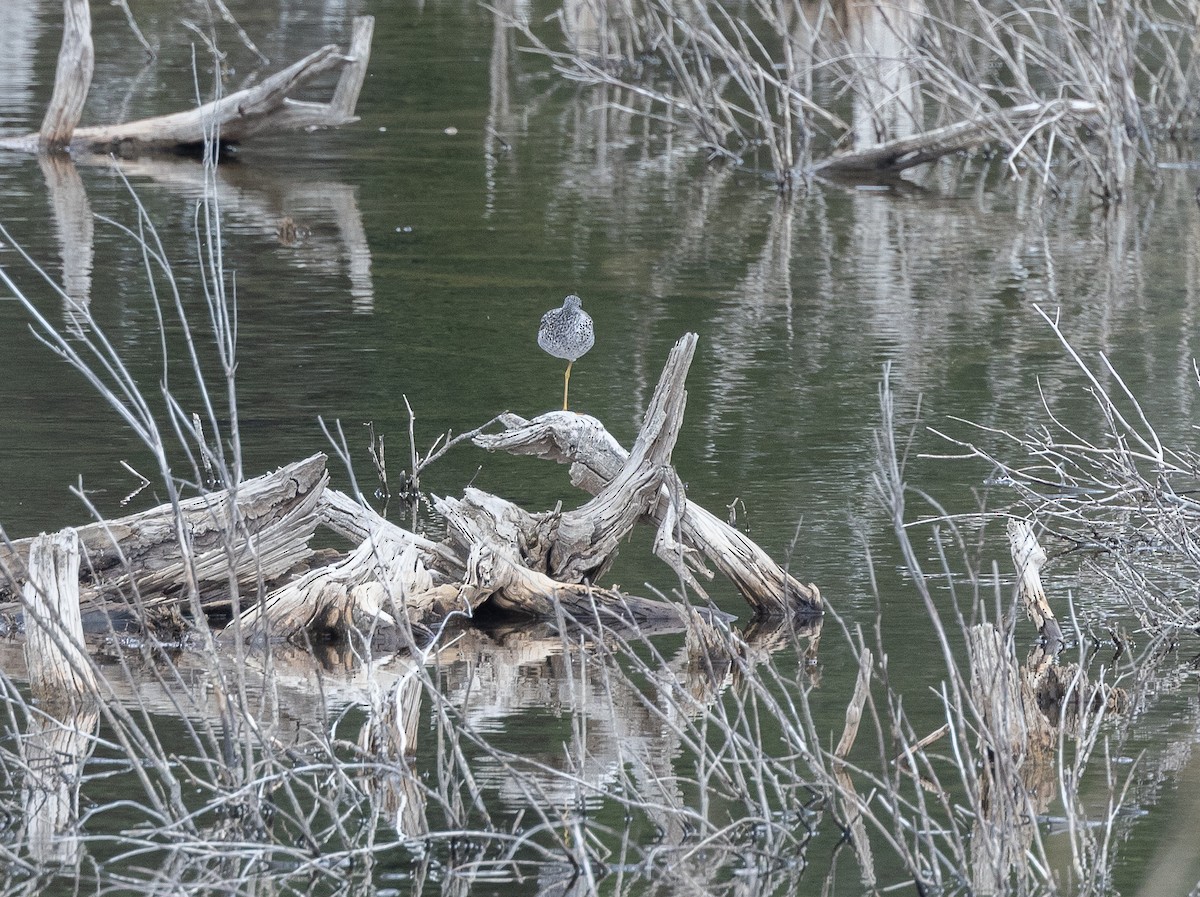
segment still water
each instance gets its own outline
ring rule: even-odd
[[[364,422],[385,434],[397,468],[407,460],[408,397],[422,451],[440,433],[473,429],[505,409],[529,416],[557,407],[563,370],[534,341],[540,314],[577,291],[596,322],[597,346],[572,372],[572,408],[598,417],[628,446],[670,346],[687,330],[699,333],[685,424],[674,458],[692,500],[724,517],[727,507],[771,555],[785,558],[849,623],[871,628],[877,618],[867,548],[879,578],[882,642],[892,653],[891,673],[913,716],[935,729],[942,711],[927,691],[943,677],[925,617],[899,568],[888,521],[871,493],[881,367],[889,361],[904,425],[922,408],[908,476],[953,512],[974,510],[991,472],[980,465],[917,457],[951,451],[922,425],[968,434],[953,417],[1020,431],[1050,410],[1086,432],[1097,427],[1081,376],[1034,308],[1060,309],[1063,329],[1085,357],[1106,351],[1166,438],[1194,444],[1200,281],[1200,220],[1193,168],[1166,168],[1116,212],[1097,207],[1082,185],[1050,199],[980,159],[955,159],[891,184],[822,183],[786,199],[758,172],[710,166],[685,142],[624,112],[630,98],[564,84],[537,58],[522,53],[489,11],[473,3],[230,3],[274,69],[327,42],[345,43],[353,14],[377,16],[371,67],[354,125],[335,132],[267,138],[236,149],[219,172],[225,266],[236,278],[241,436],[249,475],[329,448],[317,420],[342,422],[362,486],[373,488]],[[49,174],[34,158],[0,155],[0,222],[57,283],[63,276],[62,229],[92,221],[94,259],[70,267],[95,316],[148,391],[160,377],[159,344],[140,251],[116,225],[135,225],[134,190],[161,234],[186,304],[200,312],[195,215],[203,178],[194,160],[170,158],[78,167],[76,218],[54,217]],[[120,463],[148,467],[148,458],[110,410],[30,333],[22,307],[0,295],[0,525],[13,538],[86,520],[76,489],[109,516],[138,482]],[[1129,797],[1113,884],[1122,893],[1185,893],[1200,877],[1196,851],[1172,848],[1170,834],[1194,787],[1197,704],[1193,675],[1180,671],[1114,750],[1127,758],[1148,751]],[[84,123],[170,111],[192,102],[190,33],[179,24],[177,4],[146,3],[134,10],[161,57],[148,64],[134,45],[119,7],[94,5],[97,71]],[[59,4],[17,0],[10,12],[0,73],[0,125],[14,132],[36,128],[53,79]],[[456,494],[468,481],[534,510],[580,502],[561,469],[462,447],[431,468],[422,484],[434,494]],[[822,645],[817,727],[835,738],[856,668],[836,637]],[[498,715],[489,725],[514,752],[562,740],[546,704]],[[630,588],[672,589],[672,575],[649,556],[648,537],[628,544],[610,577]],[[63,304],[5,245],[0,257],[50,318],[64,320]],[[232,88],[256,66],[229,29],[217,26]],[[1120,611],[1105,596],[1073,592],[1082,618]],[[980,554],[1007,574],[1007,544],[996,526]],[[726,611],[746,615],[734,590],[717,586],[713,596]],[[1053,599],[1078,586],[1047,571]],[[333,463],[334,485],[347,487],[349,474]],[[146,491],[130,507],[160,500]],[[838,888],[856,894],[851,874]]]

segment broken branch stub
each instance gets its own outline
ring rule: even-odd
[[[1019,579],[1018,592],[1028,615],[1038,628],[1049,654],[1057,654],[1063,643],[1061,629],[1047,598],[1039,572],[1046,562],[1047,556],[1033,532],[1033,528],[1028,522],[1011,519],[1006,526],[1013,562]]]
[[[689,332],[672,349],[651,400],[633,448],[621,469],[591,500],[576,510],[563,513],[548,543],[547,572],[555,579],[570,582],[594,581],[607,569],[615,557],[619,545],[643,516],[657,503],[666,472],[671,469],[671,457],[682,422],[686,400],[685,379],[695,352],[697,335]]]
[[[60,149],[71,142],[74,131],[80,120],[91,82],[94,68],[94,48],[90,32],[91,22],[88,0],[64,0],[64,18],[63,39],[57,63],[54,90],[38,135],[38,146],[43,151]]]
[[[39,700],[56,704],[61,703],[79,707],[95,699],[97,683],[84,645],[79,600],[80,543],[75,530],[67,528],[51,536],[43,534],[33,539],[29,549],[28,576],[22,590],[22,600],[26,621],[25,654],[31,690]]]

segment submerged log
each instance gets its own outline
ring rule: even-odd
[[[119,599],[140,610],[179,600],[189,577],[194,577],[206,607],[216,609],[230,604],[230,574],[236,577],[239,588],[255,594],[260,583],[275,580],[311,554],[308,544],[319,520],[315,507],[328,479],[325,454],[318,454],[227,490],[198,496],[179,504],[188,541],[186,551],[179,545],[176,510],[170,503],[117,520],[96,523],[76,529],[86,560],[81,570],[81,597],[84,605]],[[31,538],[0,545],[0,602],[0,610],[14,611],[16,590],[26,581]]]
[[[81,104],[91,77],[91,60],[69,57],[83,52],[79,43],[65,41],[57,75],[64,83],[56,81],[54,103],[64,103],[61,109],[52,103],[42,133],[0,139],[0,148],[36,152],[50,146],[68,146],[79,152],[131,156],[143,152],[204,145],[210,138],[234,144],[264,133],[337,127],[357,120],[354,113],[369,60],[374,21],[372,16],[356,17],[351,44],[346,53],[330,44],[257,84],[191,110],[117,125],[76,128],[79,116],[74,104]],[[342,74],[329,103],[298,101],[294,93],[316,78],[339,68]],[[71,8],[84,0],[67,0],[69,22]],[[85,46],[90,49],[90,35]]]

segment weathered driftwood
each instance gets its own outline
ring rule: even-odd
[[[24,811],[18,839],[37,862],[78,863],[82,844],[78,835],[80,771],[94,747],[99,718],[98,683],[85,646],[79,602],[80,543],[75,530],[67,528],[53,535],[40,535],[31,542],[28,555],[28,577],[21,592],[26,618],[26,637],[23,654],[31,692],[40,704],[40,712],[30,715],[28,731],[17,738],[25,772],[21,788]]]
[[[332,528],[360,542],[359,548],[342,563],[310,574],[269,594],[260,605],[247,609],[234,630],[246,638],[258,632],[293,640],[349,636],[384,645],[411,639],[402,631],[402,616],[416,628],[434,630],[453,612],[471,616],[485,602],[498,610],[553,620],[563,616],[579,622],[685,631],[689,622],[685,609],[667,602],[635,597],[595,584],[632,528],[658,505],[682,418],[686,395],[683,385],[697,340],[689,333],[671,352],[632,451],[594,498],[577,510],[532,514],[497,496],[468,487],[461,498],[434,498],[434,507],[446,520],[450,537],[442,546],[396,527],[342,493],[331,492],[321,500],[321,515]]]
[[[420,551],[423,561],[431,570],[446,576],[448,580],[459,580],[466,569],[465,560],[446,546],[397,526],[363,503],[357,501],[339,490],[325,489],[319,499],[318,508],[322,523],[351,542],[360,543],[376,535],[381,535],[405,544],[412,544]]]
[[[1043,103],[1031,103],[957,122],[932,130],[839,153],[814,163],[812,173],[842,172],[846,173],[863,172],[898,171],[933,161],[944,156],[994,142],[999,134],[1014,134],[1013,143],[1017,143],[1045,124],[1066,116],[1085,117],[1096,113],[1099,109],[1094,103],[1078,100],[1058,99]]]
[[[63,86],[56,82],[54,98],[63,108],[50,107],[46,122],[57,122],[50,131],[44,124],[42,133],[0,139],[0,147],[28,152],[68,144],[73,151],[130,156],[142,152],[200,145],[217,136],[222,142],[235,143],[269,132],[337,127],[355,121],[354,111],[369,60],[374,21],[372,16],[356,17],[350,48],[346,53],[330,44],[257,84],[191,110],[117,125],[78,127],[78,110],[90,84],[91,63],[87,58],[72,59],[67,56],[84,52],[81,43],[64,41],[57,76],[68,79]],[[317,77],[341,68],[341,77],[328,104],[295,100],[294,93]],[[86,0],[66,0],[69,23],[76,6],[86,6]],[[51,144],[45,134],[54,136]]]
[[[401,529],[343,493],[326,490],[325,455],[318,455],[228,491],[197,497],[181,504],[182,523],[171,505],[78,530],[88,558],[85,599],[121,597],[132,604],[143,625],[159,605],[173,611],[195,582],[206,612],[232,607],[231,577],[236,577],[242,613],[226,631],[229,638],[284,638],[303,643],[343,641],[389,651],[427,642],[455,613],[470,618],[485,602],[500,611],[601,626],[640,626],[645,632],[688,631],[698,625],[696,614],[684,606],[630,595],[596,584],[635,525],[647,519],[659,522],[659,544],[669,543],[681,570],[685,541],[697,544],[764,607],[761,590],[803,596],[802,613],[819,609],[819,593],[792,580],[741,534],[714,522],[707,536],[708,517],[688,503],[670,461],[686,403],[684,382],[698,340],[689,333],[672,349],[631,452],[626,454],[605,434],[598,438],[605,477],[595,477],[596,496],[579,509],[532,514],[501,498],[468,487],[461,499],[434,498],[434,505],[447,522],[448,536],[443,544]],[[359,544],[347,558],[305,574],[259,598],[261,588],[313,554],[307,544],[319,520]],[[24,581],[26,542],[0,550],[0,567],[13,587]],[[709,622],[719,614],[703,609],[698,612]],[[186,552],[178,544],[181,531],[187,540]]]
[[[75,531],[69,528],[51,536],[43,534],[33,540],[29,550],[27,579],[22,590],[22,602],[26,616],[25,654],[31,690],[43,702],[83,707],[96,699],[96,680],[84,645],[79,596],[80,544]]]
[[[557,606],[574,614],[593,615],[597,610],[636,622],[683,621],[680,609],[668,603],[639,599],[592,585],[614,560],[619,546],[640,519],[656,507],[670,469],[670,458],[681,425],[686,398],[684,383],[696,346],[696,334],[687,334],[673,347],[648,408],[636,442],[624,462],[585,505],[575,510],[531,514],[504,500],[473,489],[467,490],[463,499],[435,498],[435,508],[446,518],[451,534],[461,547],[486,561],[488,575],[500,583],[492,602],[506,609],[545,615]]]
[[[189,544],[186,554],[179,545],[175,510],[169,503],[117,520],[90,524],[76,530],[87,560],[81,571],[83,604],[121,597],[141,608],[177,600],[189,574],[195,576],[202,600],[215,606],[228,605],[231,570],[242,590],[255,595],[260,583],[273,581],[311,554],[307,544],[319,520],[315,507],[327,481],[326,456],[319,454],[243,483],[235,489],[198,496],[179,503]],[[27,578],[30,538],[0,546],[0,598],[8,597],[7,605],[0,604],[0,610],[15,610],[15,591]]]
[[[692,573],[713,576],[700,563],[701,555],[731,580],[757,616],[772,617],[791,615],[816,616],[823,612],[823,602],[815,583],[803,584],[773,560],[749,538],[682,495],[673,471],[662,473],[657,495],[644,516],[658,527],[655,552],[675,568],[700,595],[705,595]],[[476,436],[475,443],[489,450],[541,457],[570,465],[571,483],[593,494],[602,492],[628,463],[630,456],[595,418],[558,411],[544,414],[530,421],[515,415],[503,415],[504,433]],[[675,372],[681,390],[684,370]]]
[[[971,693],[981,721],[980,736],[987,751],[993,755],[1002,753],[1023,759],[1030,751],[1046,750],[1054,743],[1054,730],[1039,708],[1037,696],[1033,689],[1037,677],[1025,675],[1018,665],[1012,645],[992,624],[979,624],[969,628],[967,641],[971,670]]]
[[[261,603],[250,607],[225,632],[247,638],[264,632],[271,637],[299,640],[344,639],[348,634],[376,650],[392,650],[429,640],[421,632],[415,637],[407,630],[413,617],[408,600],[434,590],[433,579],[421,560],[418,546],[411,540],[377,534],[366,539],[344,560],[308,573],[270,593]]]

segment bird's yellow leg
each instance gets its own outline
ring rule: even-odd
[[[568,394],[570,373],[573,362],[569,361],[565,374],[564,381],[564,397],[563,410],[568,411]]]

